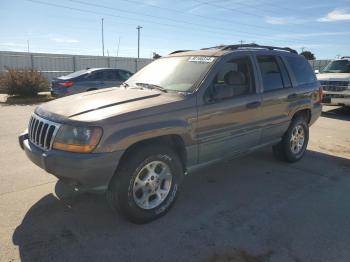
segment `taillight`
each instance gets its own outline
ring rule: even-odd
[[[321,85],[319,88],[319,101],[317,102],[321,103],[323,99],[324,93],[323,92],[323,88]]]
[[[74,85],[74,82],[72,81],[67,81],[59,83],[59,85],[60,85],[64,87],[70,87]]]

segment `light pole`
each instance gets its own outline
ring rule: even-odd
[[[138,31],[138,57],[139,59],[140,49],[140,29],[144,28],[140,26],[136,26],[138,27],[136,28]]]
[[[102,25],[102,36],[101,34],[102,40],[102,53],[104,57],[104,18],[101,19]]]
[[[119,53],[120,41],[120,36],[118,39],[117,51],[116,55],[118,58]]]

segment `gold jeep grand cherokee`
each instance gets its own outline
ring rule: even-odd
[[[20,144],[31,161],[76,189],[106,192],[111,205],[127,218],[136,223],[146,223],[166,213],[170,208],[178,195],[184,175],[206,164],[240,155],[265,146],[272,146],[274,154],[280,159],[289,162],[299,161],[305,153],[309,137],[309,126],[315,122],[321,113],[322,90],[309,63],[293,49],[254,45],[227,45],[193,51],[176,51],[168,56],[156,60],[135,74],[120,86],[61,98],[38,106],[30,119],[27,131],[19,137]]]

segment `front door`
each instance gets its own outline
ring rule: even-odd
[[[260,96],[257,92],[253,67],[251,59],[247,54],[224,59],[226,61],[221,61],[216,67],[204,95],[198,94],[198,121],[196,125],[196,136],[198,141],[199,151],[199,162],[205,162],[222,158],[243,151],[245,151],[259,144],[260,140],[260,131],[259,122],[261,118],[261,100]]]

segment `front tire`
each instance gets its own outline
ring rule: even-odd
[[[276,158],[283,161],[290,162],[295,162],[300,160],[305,154],[309,138],[309,129],[308,124],[304,116],[298,116],[293,118],[292,122],[287,131],[284,135],[281,142],[273,147],[273,151]]]
[[[170,148],[156,144],[151,144],[136,148],[131,151],[118,169],[111,182],[107,193],[110,204],[122,215],[132,222],[140,224],[149,222],[165,214],[170,209],[178,194],[180,184],[183,177],[183,168],[180,160],[177,154]]]

